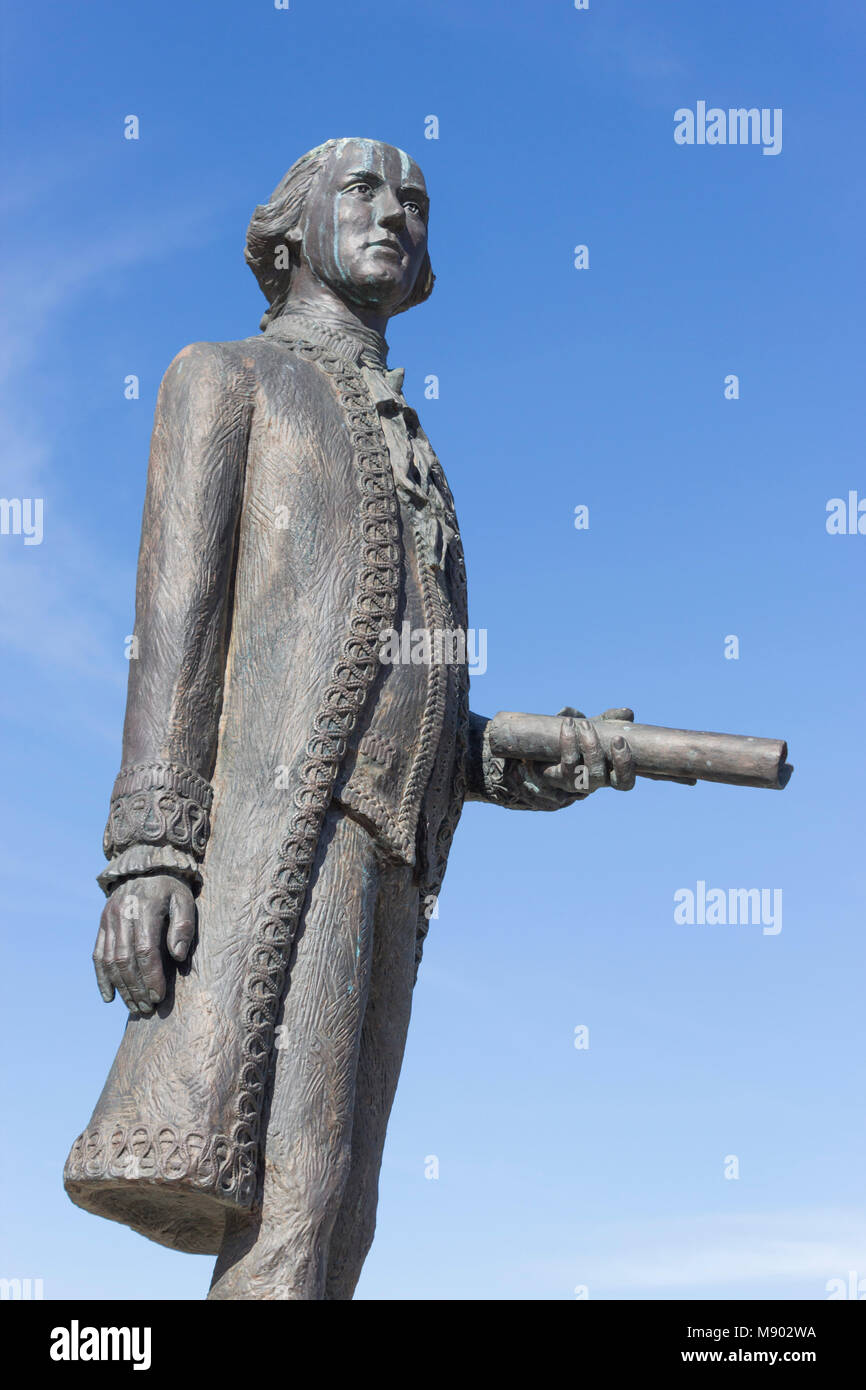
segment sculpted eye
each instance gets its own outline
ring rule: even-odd
[[[423,217],[423,211],[419,204],[413,200],[409,200],[404,203],[405,209],[419,217]]]
[[[347,191],[359,192],[363,194],[372,194],[373,190],[371,185],[368,183],[361,180],[350,185]]]

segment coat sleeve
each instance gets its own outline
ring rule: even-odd
[[[481,801],[515,810],[548,811],[557,809],[583,796],[562,796],[538,784],[530,768],[519,759],[498,757],[492,753],[489,744],[489,719],[472,711],[469,715],[466,762],[467,801]]]
[[[152,439],[137,576],[135,629],[130,666],[121,769],[113,788],[103,847],[109,863],[98,879],[106,894],[121,880],[142,873],[173,872],[197,885],[210,827],[211,779],[216,756],[230,620],[230,605],[252,404],[251,369],[220,344],[195,344],[182,350],[168,369],[160,387]]]

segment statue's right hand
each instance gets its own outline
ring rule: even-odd
[[[170,955],[179,962],[187,958],[195,930],[196,912],[192,891],[184,881],[171,875],[146,875],[122,881],[113,889],[103,910],[93,957],[98,984],[104,1001],[111,1002],[117,990],[133,1015],[150,1015],[167,992],[162,953],[163,939]]]

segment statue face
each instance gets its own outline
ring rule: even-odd
[[[403,152],[391,146],[363,139],[341,142],[317,176],[308,197],[302,221],[301,255],[315,275],[345,300],[384,313],[392,313],[412,292],[426,252],[428,203],[424,178],[418,166]]]

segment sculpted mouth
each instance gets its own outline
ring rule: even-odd
[[[390,240],[382,240],[370,244],[370,249],[378,248],[390,250],[402,259],[403,252],[398,242]]]

